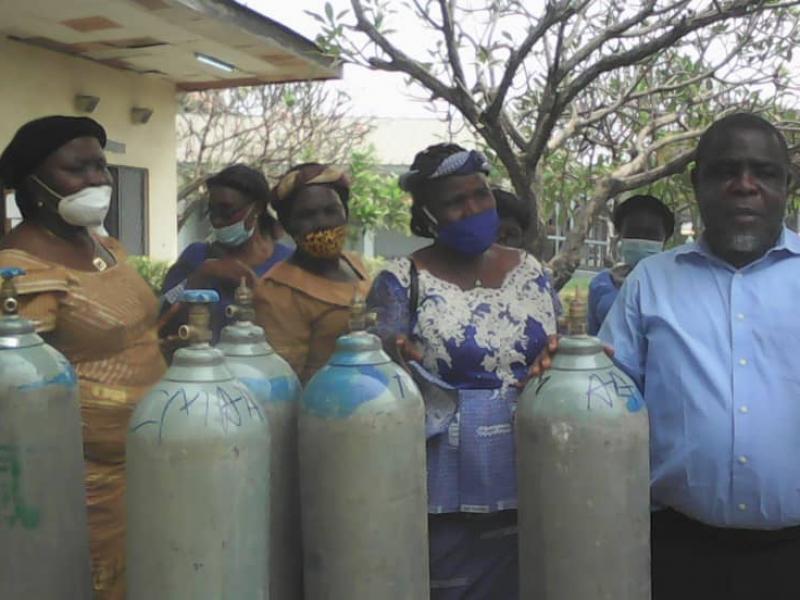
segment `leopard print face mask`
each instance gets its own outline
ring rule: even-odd
[[[297,241],[298,246],[308,255],[313,257],[325,259],[331,259],[340,256],[345,244],[347,232],[347,226],[343,225],[337,227],[314,231],[306,234],[301,240]]]

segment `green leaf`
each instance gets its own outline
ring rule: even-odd
[[[306,10],[302,11],[307,15],[313,18],[317,21],[323,24],[327,23],[326,22],[324,18],[320,15],[312,11]]]

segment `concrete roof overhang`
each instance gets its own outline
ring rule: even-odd
[[[178,89],[188,91],[294,81],[331,79],[341,77],[341,68],[332,58],[325,56],[315,44],[279,23],[231,0],[27,0],[0,0],[0,34],[15,40],[94,61],[110,66],[172,81]]]

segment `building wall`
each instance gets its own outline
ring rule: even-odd
[[[412,163],[415,154],[430,145],[445,142],[458,144],[471,149],[479,147],[478,140],[464,127],[449,127],[447,123],[437,118],[383,118],[370,119],[373,128],[365,139],[366,145],[372,145],[375,149],[379,164],[402,172]]]
[[[5,39],[0,39],[0,80],[3,84],[0,94],[0,148],[5,146],[19,126],[28,120],[52,114],[78,115],[74,106],[74,95],[79,94],[98,96],[101,102],[90,116],[106,127],[109,139],[126,145],[125,153],[108,152],[107,157],[110,164],[148,169],[149,186],[148,243],[150,257],[171,260],[175,258],[177,245],[176,216],[176,192],[177,188],[175,132],[176,102],[174,84],[155,77],[136,74]],[[148,107],[154,111],[148,123],[139,125],[131,123],[130,110],[132,106]]]

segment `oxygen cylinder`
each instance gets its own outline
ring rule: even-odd
[[[254,316],[252,293],[243,280],[235,294],[235,304],[228,307],[227,314],[235,319],[235,323],[223,328],[217,348],[225,354],[228,366],[239,381],[245,384],[261,407],[268,421],[270,433],[269,479],[270,483],[269,552],[269,597],[275,600],[302,600],[302,567],[297,446],[297,406],[300,395],[300,384],[291,367],[268,344],[263,330],[252,322]]]
[[[210,347],[209,304],[220,299],[214,290],[186,290],[180,299],[189,305],[189,324],[181,327],[178,334],[191,344],[175,352],[172,366],[134,410],[127,437],[128,600],[175,600],[264,599],[267,574],[268,461],[269,441],[267,422],[260,407],[244,385],[235,380],[221,351]]]
[[[561,339],[550,370],[529,383],[520,398],[516,415],[518,482],[520,600],[650,600],[649,497],[649,431],[647,411],[636,385],[610,361],[598,339],[585,335],[586,303],[580,295],[570,306],[568,321],[570,335]]]
[[[305,592],[307,600],[423,600],[429,597],[424,416],[423,400],[411,377],[384,354],[379,338],[364,331],[364,304],[358,301],[351,324],[353,333],[340,337],[330,361],[307,383],[299,411],[299,444]]]
[[[47,344],[35,333],[33,323],[17,315],[18,302],[13,277],[26,274],[21,268],[0,269],[3,282],[0,294],[3,315],[0,319],[0,558],[0,597],[4,600],[89,600],[92,594],[79,397],[75,372],[64,356]]]

